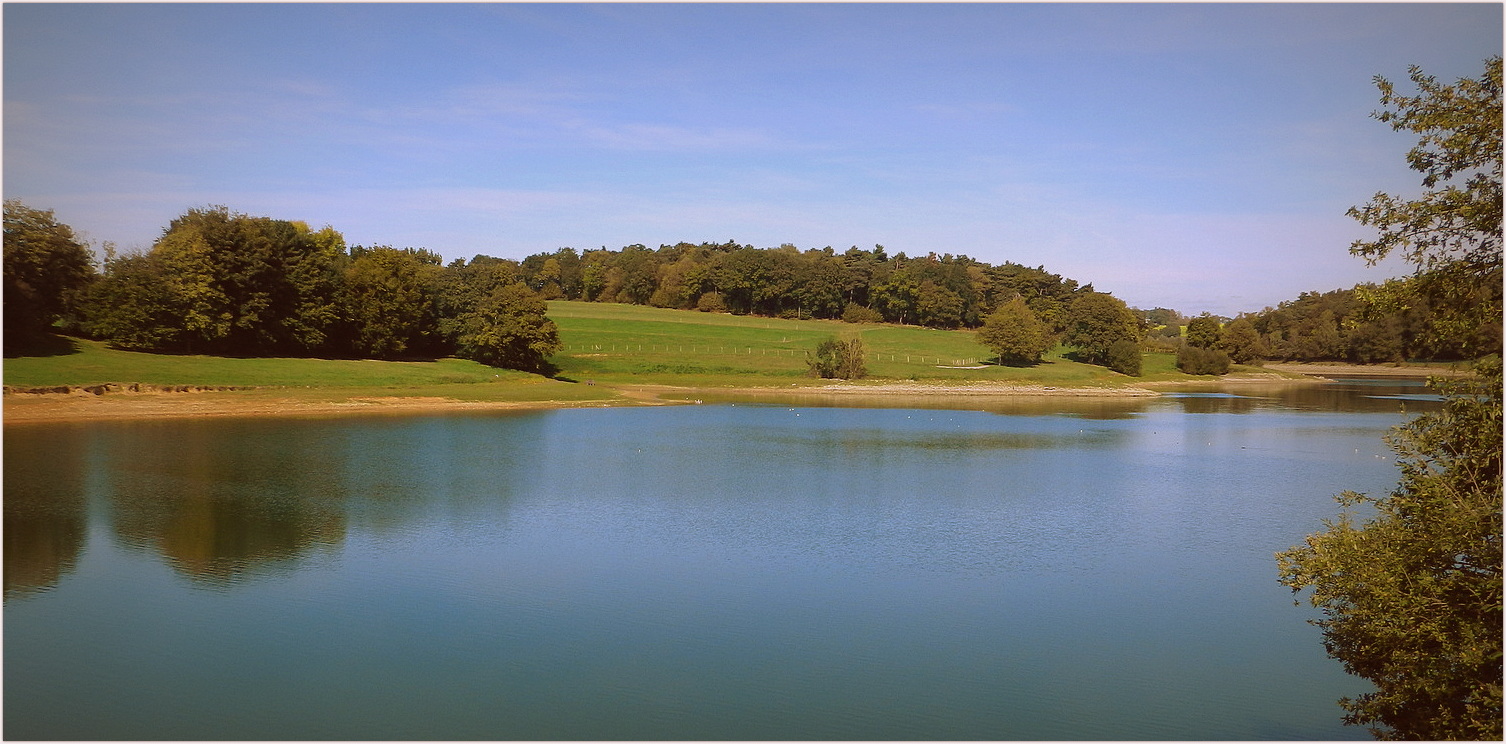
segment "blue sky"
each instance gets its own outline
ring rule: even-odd
[[[1444,80],[1480,76],[1485,58],[1502,52],[1502,5],[1476,4],[410,4],[6,4],[4,8],[4,196],[48,209],[96,243],[143,250],[186,208],[207,205],[338,228],[351,244],[427,247],[451,259],[483,254],[515,258],[568,246],[583,249],[731,239],[764,247],[884,246],[891,252],[965,254],[986,261],[1040,265],[1142,306],[1231,315],[1318,291],[1406,273],[1399,263],[1369,269],[1346,248],[1368,232],[1343,213],[1378,191],[1415,193],[1419,180],[1402,159],[1413,141],[1368,117],[1378,104],[1373,75],[1404,82],[1411,63]]]

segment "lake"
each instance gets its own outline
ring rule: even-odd
[[[1365,730],[1341,725],[1336,699],[1368,689],[1325,656],[1311,611],[1277,583],[1273,555],[1321,527],[1341,490],[1388,491],[1398,475],[1382,435],[1435,402],[1418,380],[1356,380],[1318,386],[1216,388],[1151,399],[929,401],[930,408],[827,407],[819,399],[478,415],[152,421],[6,426],[4,434],[4,737],[22,739],[1368,739]]]

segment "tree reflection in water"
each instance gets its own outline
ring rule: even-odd
[[[72,445],[83,436],[80,429],[51,427],[6,432],[4,439],[4,507],[3,511],[4,565],[4,598],[8,600],[53,588],[63,576],[72,571],[85,544],[87,529],[84,489],[84,448]],[[59,463],[57,470],[37,469],[32,464],[48,460]]]

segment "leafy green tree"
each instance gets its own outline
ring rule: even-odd
[[[440,340],[437,312],[441,258],[430,251],[409,249],[401,250],[386,246],[363,248],[358,246],[351,251],[354,257],[345,273],[342,297],[347,319],[352,323],[352,349],[359,355],[377,358],[391,358],[409,354],[435,353]]]
[[[539,286],[536,288],[543,300],[556,299],[564,296],[563,281],[563,269],[558,258],[549,257],[544,262],[537,276]]]
[[[1446,397],[1442,411],[1425,414],[1397,429],[1389,440],[1401,467],[1400,483],[1389,495],[1377,497],[1348,492],[1338,498],[1346,509],[1321,532],[1277,556],[1281,582],[1296,592],[1311,589],[1310,602],[1321,611],[1325,648],[1351,672],[1372,682],[1376,691],[1340,701],[1349,724],[1372,724],[1372,734],[1386,739],[1495,740],[1502,739],[1502,376],[1500,356],[1493,354],[1476,363],[1476,377],[1459,381],[1432,381]],[[1401,97],[1385,79],[1378,79],[1384,103],[1397,106],[1377,118],[1425,136],[1408,158],[1430,189],[1456,176],[1465,176],[1464,187],[1449,185],[1408,203],[1380,193],[1364,210],[1351,210],[1363,223],[1381,228],[1378,240],[1358,242],[1351,251],[1375,260],[1398,248],[1425,281],[1416,296],[1448,303],[1436,293],[1448,287],[1478,288],[1481,282],[1501,283],[1500,59],[1488,60],[1485,77],[1446,88],[1412,68],[1421,97]],[[1467,333],[1482,313],[1500,320],[1499,301],[1491,308],[1447,308],[1444,314],[1460,322],[1440,324],[1443,333]],[[1351,507],[1365,506],[1374,516],[1361,523]]]
[[[493,366],[533,372],[547,372],[549,368],[548,358],[562,349],[556,325],[547,318],[547,304],[521,282],[515,282],[497,288],[459,319],[459,332],[455,342],[458,356]]]
[[[185,332],[181,324],[182,312],[176,296],[171,292],[159,256],[152,253],[107,258],[103,277],[90,287],[84,302],[84,332],[91,337],[108,340],[114,347],[132,350],[151,350],[177,348],[181,345],[180,336]]]
[[[1345,330],[1345,355],[1347,359],[1360,363],[1397,362],[1404,360],[1405,338],[1404,318],[1397,314],[1389,314],[1366,321],[1351,320]]]
[[[1252,362],[1260,358],[1264,353],[1263,345],[1259,333],[1250,318],[1240,317],[1230,322],[1223,330],[1223,334],[1218,348],[1226,353],[1232,362],[1243,364]]]
[[[603,290],[605,295],[615,288],[614,302],[630,304],[649,304],[654,294],[658,280],[659,263],[655,254],[644,246],[635,244],[627,247],[617,254],[608,275],[607,288]]]
[[[1001,364],[1025,365],[1038,363],[1043,355],[1050,347],[1051,341],[1045,326],[1030,309],[1021,296],[1003,304],[987,318],[977,334],[979,342],[993,351],[999,358]]]
[[[966,303],[958,292],[930,280],[925,280],[920,285],[917,293],[915,305],[915,319],[919,324],[935,328],[956,328],[961,324]]]
[[[193,208],[172,222],[152,250],[159,261],[167,287],[181,313],[176,337],[183,350],[232,354],[305,353],[326,347],[328,331],[338,317],[339,262],[344,253],[343,239],[330,228],[314,233],[303,224],[230,212],[226,207]]]
[[[1349,215],[1380,232],[1375,239],[1355,241],[1349,250],[1373,264],[1396,252],[1416,269],[1405,293],[1393,298],[1404,303],[1408,297],[1425,299],[1433,308],[1435,333],[1454,340],[1467,339],[1484,323],[1499,328],[1502,314],[1501,216],[1502,212],[1502,60],[1499,56],[1486,60],[1486,70],[1479,79],[1463,79],[1446,86],[1413,65],[1408,74],[1419,95],[1400,95],[1392,82],[1377,76],[1383,109],[1373,115],[1396,130],[1421,135],[1417,145],[1406,154],[1410,167],[1423,175],[1424,194],[1414,200],[1378,192],[1366,206],[1350,208]],[[1469,356],[1501,352],[1498,333],[1491,347],[1465,349]]]
[[[611,253],[603,248],[599,250],[587,250],[580,259],[581,285],[581,299],[588,301],[610,301],[616,298],[605,296],[606,282],[606,275],[609,268],[608,263],[611,258]]]
[[[702,312],[721,313],[728,312],[720,292],[712,291],[703,294],[698,298],[697,305],[697,310]]]
[[[909,319],[913,319],[920,293],[920,284],[907,274],[895,271],[885,282],[871,288],[869,293],[874,305],[883,315],[886,320],[903,324]]]
[[[1109,348],[1117,341],[1128,341],[1138,345],[1138,320],[1123,301],[1108,294],[1090,291],[1076,298],[1071,306],[1067,328],[1063,341],[1067,345],[1076,347],[1079,360],[1092,364],[1106,365],[1109,359]]]
[[[845,287],[845,276],[841,259],[821,251],[806,251],[796,264],[796,287],[794,292],[802,317],[838,318],[843,309],[843,294]]]
[[[1219,345],[1221,338],[1221,328],[1218,320],[1206,312],[1188,322],[1185,338],[1187,345],[1204,349],[1212,349]]]
[[[1105,366],[1112,370],[1131,376],[1139,376],[1142,370],[1143,354],[1140,346],[1137,342],[1126,339],[1120,339],[1111,343],[1107,350],[1105,361]]]
[[[695,280],[699,263],[695,255],[687,254],[674,262],[661,264],[658,270],[658,284],[651,297],[649,304],[658,307],[688,309],[692,307],[699,294],[699,282]]]
[[[1324,616],[1315,622],[1323,631],[1325,647],[1351,673],[1373,682],[1376,691],[1341,700],[1347,724],[1371,724],[1377,739],[1500,740],[1502,736],[1502,377],[1499,357],[1481,363],[1477,379],[1438,383],[1447,398],[1442,412],[1424,414],[1396,431],[1389,440],[1401,466],[1401,483],[1386,497],[1347,492],[1337,499],[1347,508],[1303,545],[1278,554],[1282,583],[1296,592],[1311,588],[1310,601]],[[1353,508],[1367,504],[1375,515],[1362,522]]]
[[[813,356],[807,359],[812,376],[829,379],[859,379],[866,376],[866,370],[863,345],[860,338],[854,337],[846,341],[832,337],[820,342]]]
[[[6,353],[23,351],[42,340],[57,320],[73,315],[83,298],[84,293],[97,276],[90,251],[74,235],[70,227],[56,221],[52,211],[34,209],[17,200],[4,200],[3,271],[3,310]]]

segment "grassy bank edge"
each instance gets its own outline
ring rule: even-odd
[[[598,369],[597,379],[570,379],[568,368],[557,378],[493,368],[464,360],[401,361],[238,358],[151,354],[111,349],[99,342],[68,338],[74,352],[48,357],[6,358],[3,381],[7,388],[0,417],[6,424],[45,421],[211,416],[319,416],[364,413],[414,413],[681,404],[705,395],[743,391],[763,395],[786,393],[855,394],[870,397],[910,398],[917,395],[966,397],[1155,396],[1158,391],[1202,387],[1212,384],[1322,382],[1320,375],[1368,374],[1399,375],[1454,374],[1461,370],[1445,365],[1372,366],[1271,364],[1265,367],[1236,366],[1227,377],[1191,376],[1176,371],[1169,354],[1147,354],[1145,375],[1134,378],[1107,372],[1086,380],[1061,377],[1048,367],[1004,370],[1012,376],[1000,379],[997,369],[939,379],[881,377],[845,382],[749,370],[696,374],[642,374]],[[19,393],[11,388],[42,388],[68,386],[68,393]],[[163,387],[209,388],[183,392],[162,392]],[[133,383],[140,384],[142,392],[123,391]]]

